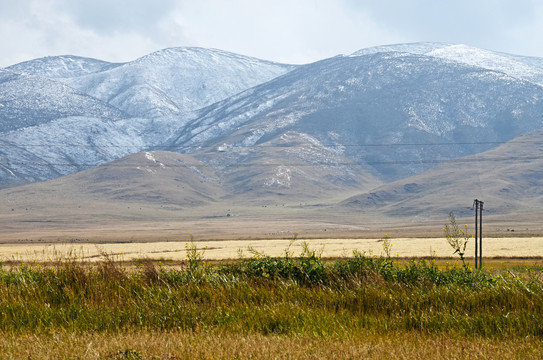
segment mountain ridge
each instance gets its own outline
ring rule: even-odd
[[[8,69],[34,75],[53,75],[52,79],[62,82],[75,89],[110,104],[135,117],[172,115],[195,110],[227,97],[284,73],[296,66],[286,65],[236,54],[220,50],[191,47],[179,47],[160,50],[125,63],[109,63],[94,59],[63,56],[32,60],[8,67]],[[65,66],[66,60],[78,60],[73,69],[88,69],[85,71],[68,71]],[[61,76],[55,73],[54,64],[60,67]],[[136,97],[135,101],[131,101],[131,97]]]
[[[296,69],[281,77],[253,88],[234,97],[201,110],[199,116],[188,124],[169,148],[178,147],[179,151],[190,151],[191,147],[216,146],[228,139],[231,146],[250,146],[265,138],[290,130],[308,132],[324,143],[334,144],[338,148],[347,145],[344,150],[357,161],[384,165],[388,162],[409,161],[415,165],[419,159],[418,170],[427,168],[422,161],[428,161],[415,149],[402,149],[406,154],[401,158],[394,158],[377,148],[382,145],[453,143],[473,143],[472,149],[462,146],[438,151],[434,160],[444,160],[486,150],[484,144],[477,147],[477,140],[483,133],[486,142],[506,141],[525,132],[543,127],[543,87],[523,79],[517,79],[502,73],[449,62],[432,57],[394,53],[390,54],[377,53],[361,57],[338,57],[325,60]],[[356,153],[359,149],[368,150],[366,155]],[[392,176],[405,176],[407,172]]]
[[[115,66],[120,66],[120,63],[112,63],[105,61],[96,59],[70,55],[61,55],[59,56],[49,56],[26,61],[6,67],[5,69],[22,74],[39,76],[54,79],[59,79],[75,77],[97,72],[100,72]]]
[[[199,207],[223,201],[265,206],[288,198],[292,203],[329,205],[354,195],[377,191],[391,198],[393,193],[427,191],[416,181],[402,184],[404,191],[386,187],[385,183],[395,184],[454,160],[483,153],[524,134],[543,128],[543,60],[493,52],[456,44],[420,43],[376,47],[299,66],[279,64],[213,49],[193,48],[172,48],[160,50],[127,63],[115,64],[99,60],[67,56],[24,62],[0,71],[0,148],[0,188],[53,179],[128,158],[147,163],[146,154],[156,151],[176,151],[180,156],[157,152],[177,162],[184,157],[195,162],[195,169],[206,169],[205,176],[217,180],[204,186],[213,196],[204,196],[194,188],[190,199]],[[137,199],[145,199],[145,186],[143,182],[132,192]],[[200,181],[193,171],[185,174],[196,185]],[[383,209],[395,207],[393,203],[383,202]],[[157,186],[161,182],[150,182],[148,191]],[[118,176],[119,183],[131,180]],[[386,216],[398,216],[391,209]],[[539,187],[536,180],[528,186]]]

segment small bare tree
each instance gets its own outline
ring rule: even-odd
[[[449,223],[443,228],[444,234],[450,246],[455,250],[454,253],[458,253],[463,264],[464,268],[468,268],[465,262],[465,252],[467,244],[469,240],[474,235],[470,235],[468,231],[468,224],[464,225],[464,229],[459,229],[453,212],[449,212]]]

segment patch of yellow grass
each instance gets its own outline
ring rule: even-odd
[[[180,241],[170,242],[148,242],[91,244],[87,243],[73,244],[0,244],[0,260],[5,261],[11,260],[22,261],[54,261],[65,258],[78,258],[88,260],[103,260],[102,254],[107,254],[121,260],[129,260],[145,258],[154,259],[185,260],[186,256],[186,242]],[[199,250],[203,250],[205,259],[213,260],[232,259],[238,259],[240,249],[246,256],[250,256],[249,248],[273,256],[284,256],[284,250],[289,246],[290,240],[268,239],[270,240],[216,240],[201,242],[196,242]],[[383,255],[382,242],[378,239],[312,239],[308,240],[300,239],[292,248],[296,255],[300,253],[302,241],[308,241],[310,248],[322,250],[322,257],[344,257],[351,256],[354,250],[375,255]],[[483,256],[488,257],[530,257],[543,256],[543,237],[520,237],[518,238],[484,238]],[[419,257],[432,256],[445,257],[454,256],[453,251],[444,238],[393,238],[392,242],[391,255],[395,257]],[[470,241],[466,250],[466,256],[473,256],[474,250],[474,241]]]
[[[65,358],[94,360],[93,359],[252,359],[379,359],[387,358],[396,359],[457,359],[461,358],[480,359],[540,359],[543,354],[543,348],[540,340],[534,338],[511,340],[476,339],[460,340],[444,336],[431,336],[415,333],[399,333],[380,335],[370,335],[355,339],[344,340],[315,338],[295,338],[257,335],[221,334],[201,332],[149,332],[118,334],[96,333],[89,334],[57,333],[42,335],[31,334],[25,335],[0,334],[0,349],[2,349],[2,358],[11,359],[39,359],[43,360]]]

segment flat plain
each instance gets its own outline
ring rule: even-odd
[[[311,248],[321,251],[323,257],[350,257],[354,250],[368,254],[382,255],[382,240],[386,235],[392,239],[392,255],[399,257],[456,257],[443,236],[443,226],[448,222],[445,214],[442,220],[419,221],[415,219],[390,220],[375,214],[334,212],[327,209],[310,209],[287,207],[280,210],[261,208],[231,208],[231,217],[217,208],[194,209],[192,213],[185,211],[178,213],[160,207],[147,207],[131,204],[130,209],[111,207],[101,213],[75,207],[70,211],[66,208],[53,208],[49,211],[16,210],[4,209],[0,214],[0,260],[44,261],[73,254],[89,260],[100,259],[100,254],[110,254],[125,260],[141,258],[173,260],[183,260],[186,256],[186,243],[192,239],[207,259],[237,259],[242,251],[247,257],[250,249],[272,256],[281,256],[295,236],[298,240],[291,250],[299,252],[302,241],[307,241]],[[537,213],[517,216],[486,216],[484,224],[484,257],[543,257],[543,230]],[[474,233],[473,218],[458,218],[458,224],[466,224],[470,233]],[[465,254],[470,257],[474,252],[474,241],[470,241]]]

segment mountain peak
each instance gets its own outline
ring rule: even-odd
[[[27,61],[7,67],[10,70],[18,73],[39,76],[54,79],[62,79],[82,76],[103,71],[121,65],[100,60],[70,55],[63,55],[59,56],[50,56]]]
[[[487,50],[463,44],[458,44],[426,42],[412,43],[378,46],[360,50],[350,55],[354,57],[371,55],[381,53],[395,53],[425,56],[431,57],[493,71],[500,72],[512,77],[522,79],[539,85],[543,85],[543,61],[538,58],[529,58]]]
[[[186,114],[231,96],[290,71],[293,66],[274,63],[234,54],[220,50],[191,47],[180,47],[160,50],[107,71],[68,80],[69,85],[120,108],[133,116],[154,117],[168,115]]]
[[[447,43],[433,42],[420,42],[416,43],[407,43],[384,45],[367,48],[359,50],[349,56],[361,56],[374,54],[378,53],[389,52],[400,52],[413,54],[418,55],[423,55],[435,50],[451,46],[452,44]]]
[[[253,64],[257,65],[264,64],[271,64],[283,66],[290,66],[288,65],[282,64],[234,53],[218,49],[197,47],[170,47],[153,52],[134,61],[133,63],[148,64],[165,63],[172,62],[170,61],[178,62],[182,61],[187,65],[191,63],[194,63],[198,64],[204,62],[220,65],[227,61],[242,62],[246,64]]]

